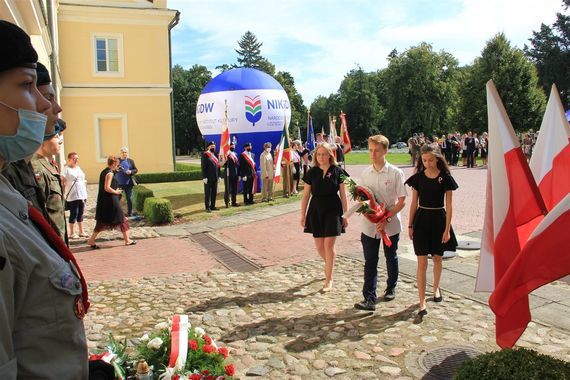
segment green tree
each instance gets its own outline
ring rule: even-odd
[[[340,97],[338,93],[330,94],[329,97],[319,96],[313,101],[310,107],[311,115],[313,119],[313,126],[315,134],[323,132],[326,134],[330,134],[329,116],[338,118],[340,111]],[[338,126],[341,121],[337,121],[337,134],[339,130]],[[306,133],[303,137],[306,138]]]
[[[486,93],[486,82],[491,79],[494,81],[515,130],[522,131],[539,128],[541,122],[546,100],[543,90],[539,87],[536,69],[532,63],[526,58],[522,50],[512,47],[503,33],[499,33],[487,43],[480,57],[476,59],[472,67],[466,69],[466,79],[461,86],[460,91],[461,95],[459,119],[461,131],[471,130],[480,132],[487,130]]]
[[[457,111],[457,70],[458,62],[452,55],[444,51],[434,52],[431,45],[426,43],[421,43],[417,46],[412,47],[400,54],[390,56],[388,68],[383,72],[377,75],[377,90],[381,93],[386,105],[386,112],[382,132],[392,140],[403,140],[415,132],[423,132],[427,135],[435,134],[440,135],[455,128],[453,121]]]
[[[237,62],[240,67],[254,68],[263,71],[272,76],[275,74],[275,66],[262,56],[260,48],[263,44],[262,42],[258,42],[257,37],[251,31],[247,31],[238,42],[239,49],[234,50],[238,55]]]
[[[524,46],[525,53],[535,64],[538,71],[540,85],[544,88],[545,93],[549,94],[552,83],[556,84],[560,94],[562,102],[566,109],[570,108],[570,16],[559,13],[557,13],[557,21],[551,26],[542,24],[539,31],[533,31],[533,37],[529,39],[531,46]],[[566,0],[566,7],[568,7],[570,0]]]
[[[212,76],[205,66],[195,65],[187,70],[178,65],[174,65],[172,74],[173,76],[174,119],[175,139],[175,145],[179,154],[188,154],[195,150],[202,150],[204,143],[196,121],[196,107],[199,96],[202,90]]]
[[[334,109],[334,114],[337,115],[342,111],[346,114],[347,123],[349,127],[349,133],[352,141],[357,145],[364,144],[370,135],[379,133],[380,110],[374,84],[374,74],[364,72],[359,65],[357,68],[352,70],[346,75],[341,83],[339,90],[339,109]]]
[[[303,103],[303,99],[295,86],[295,81],[292,75],[288,72],[281,71],[275,74],[275,78],[283,87],[286,92],[290,102],[291,112],[291,118],[289,128],[289,133],[292,138],[297,138],[299,134],[298,127],[301,131],[301,136],[306,136],[306,114],[307,110]]]

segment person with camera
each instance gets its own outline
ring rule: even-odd
[[[129,226],[128,221],[122,210],[120,201],[123,191],[119,189],[117,180],[114,175],[119,165],[119,161],[113,154],[107,157],[107,166],[100,174],[95,218],[96,224],[92,234],[86,243],[93,249],[101,248],[96,243],[96,238],[100,232],[106,230],[119,229],[122,233],[125,245],[129,246],[137,243],[129,238]]]
[[[133,189],[136,184],[134,176],[137,174],[138,170],[136,166],[134,161],[129,157],[129,152],[127,147],[121,147],[120,152],[119,165],[117,169],[117,178],[118,186],[123,189],[126,197],[127,207],[127,217],[131,217],[133,214]]]

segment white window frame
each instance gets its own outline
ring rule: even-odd
[[[92,33],[92,68],[93,76],[98,77],[124,77],[124,61],[123,38],[123,33]],[[117,39],[118,71],[98,71],[97,64],[97,38],[113,39]]]
[[[121,120],[121,137],[122,141],[120,145],[123,146],[129,146],[128,141],[128,123],[127,114],[123,113],[103,113],[101,114],[94,114],[94,134],[96,146],[95,154],[95,158],[96,162],[101,163],[107,163],[107,155],[114,153],[112,152],[102,152],[101,131],[100,120]],[[118,155],[119,153],[118,151],[113,154]]]

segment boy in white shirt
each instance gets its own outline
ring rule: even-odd
[[[380,231],[385,230],[392,243],[391,248],[383,244],[383,248],[388,273],[387,286],[384,292],[384,300],[389,301],[395,299],[395,288],[397,283],[399,270],[398,265],[397,250],[401,225],[399,211],[403,209],[407,192],[404,185],[405,181],[403,171],[386,161],[385,157],[388,152],[389,141],[384,135],[375,135],[368,138],[369,153],[372,164],[363,171],[359,184],[370,189],[379,203],[383,203],[393,216],[386,221],[375,225],[362,217],[361,232],[361,239],[365,261],[363,293],[364,300],[355,304],[355,308],[361,310],[375,310],[377,298],[376,294],[378,274],[377,268],[379,257],[379,250],[382,240]]]

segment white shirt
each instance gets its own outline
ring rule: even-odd
[[[79,165],[73,168],[66,166],[63,170],[62,175],[65,179],[65,184],[66,192],[64,198],[69,202],[77,200],[87,200],[87,195],[86,180],[84,172],[80,169]]]
[[[386,162],[384,166],[380,171],[376,171],[372,165],[364,169],[360,178],[359,184],[370,189],[379,203],[383,203],[389,209],[393,208],[397,202],[399,197],[403,197],[407,196],[407,191],[404,184],[405,180],[403,171],[390,163]],[[402,228],[401,224],[400,213],[397,213],[386,226],[385,230],[388,236],[392,236],[401,232]],[[362,233],[373,238],[380,238],[376,231],[376,226],[362,216],[361,229]]]

